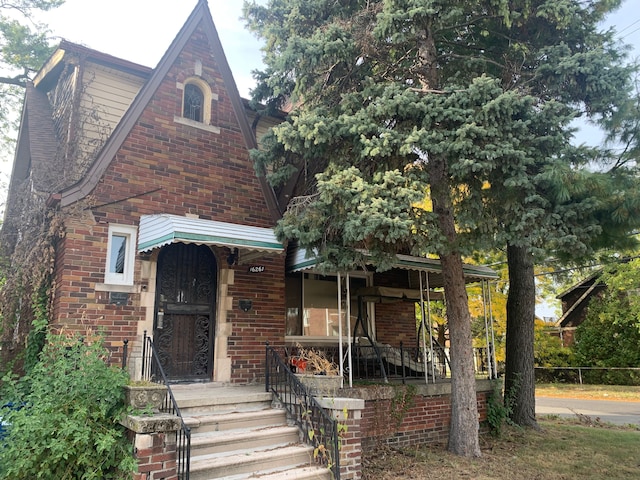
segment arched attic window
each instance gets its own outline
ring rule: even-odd
[[[199,86],[193,83],[185,84],[183,99],[183,117],[198,122],[203,122],[204,99],[205,97]]]
[[[187,125],[216,133],[220,133],[219,127],[211,124],[211,114],[212,102],[218,100],[218,95],[213,93],[208,83],[204,81],[201,77],[194,76],[185,80],[184,83],[178,83],[177,88],[182,91],[182,107],[179,115],[175,115],[174,120],[178,123]]]

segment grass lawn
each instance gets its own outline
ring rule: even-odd
[[[634,401],[640,401],[640,386],[622,386],[600,385],[586,385],[555,383],[549,384],[536,384],[536,395],[550,397],[564,397],[588,399],[609,400]]]
[[[538,419],[542,430],[538,431],[507,426],[499,439],[488,435],[481,437],[482,457],[477,459],[460,458],[447,452],[444,446],[424,446],[416,448],[395,449],[383,447],[370,452],[364,452],[363,480],[419,480],[423,479],[516,480],[563,480],[582,479],[589,480],[640,479],[640,431],[631,427],[620,427],[586,422],[581,424],[579,419],[562,419],[554,417],[543,417]],[[625,401],[640,401],[640,386],[610,386],[563,384],[536,384],[536,395],[541,396]]]
[[[621,427],[593,427],[582,425],[571,419],[546,418],[540,421],[541,431],[508,426],[499,439],[488,435],[481,437],[482,458],[466,459],[448,453],[444,447],[430,446],[415,448],[393,449],[386,447],[364,453],[363,480],[414,480],[427,479],[524,480],[587,479],[591,480],[640,479],[640,431]]]

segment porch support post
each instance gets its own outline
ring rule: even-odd
[[[491,282],[487,281],[488,298],[489,310],[490,326],[491,336],[491,359],[493,367],[494,378],[498,378],[497,371],[497,365],[495,351],[495,344],[494,323],[492,305],[492,300],[490,287],[490,283]]]
[[[423,358],[425,369],[425,383],[429,383],[428,378],[428,367],[426,351],[426,341],[425,337],[426,333],[425,324],[425,313],[423,292],[426,287],[427,297],[427,320],[429,328],[429,345],[431,357],[431,370],[432,382],[435,383],[435,365],[434,358],[433,335],[433,328],[431,319],[430,298],[429,271],[424,272],[426,286],[423,286],[422,273],[421,271],[419,272],[420,286],[421,306],[422,326]]]
[[[349,387],[353,387],[351,336],[351,325],[350,321],[351,315],[350,286],[350,276],[348,271],[345,276],[346,284],[346,307],[347,341],[347,361],[349,376]],[[337,274],[338,297],[339,339],[339,363],[340,375],[342,378],[342,386],[344,386],[344,360],[343,337],[343,331],[342,327],[343,313],[342,304],[343,306],[342,289],[342,276],[339,271]]]
[[[344,369],[343,346],[343,341],[342,322],[343,318],[342,303],[342,277],[339,271],[337,274],[338,316],[338,321],[339,341],[338,345],[339,355],[339,368],[341,380],[341,387],[343,387],[344,381]]]
[[[489,326],[490,322],[488,317],[487,298],[488,282],[484,280],[482,282],[482,289],[483,311],[485,327],[486,352],[486,356],[488,372],[488,378],[490,379],[494,378],[493,375],[493,363],[492,359],[490,337]]]
[[[347,289],[346,288],[347,300],[347,355],[349,378],[349,388],[353,388],[353,379],[352,356],[352,348],[351,325],[350,321],[351,317],[351,306],[350,283],[350,276],[347,271],[346,279]]]
[[[426,348],[426,335],[425,308],[423,290],[423,286],[422,271],[418,271],[419,275],[420,302],[421,312],[421,327],[419,330],[421,333],[421,338],[423,357],[424,372],[425,378],[425,383],[428,383],[428,368]],[[427,275],[428,278],[428,272]]]

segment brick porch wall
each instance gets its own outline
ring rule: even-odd
[[[406,386],[398,385],[393,386],[381,385],[363,388],[355,388],[345,392],[351,397],[365,399],[365,404],[360,427],[362,448],[366,450],[379,443],[405,447],[425,443],[446,443],[448,439],[451,413],[449,382],[439,384],[417,385],[412,395]],[[487,415],[487,400],[492,390],[491,382],[484,380],[477,382],[477,397],[480,428],[484,432]]]
[[[349,398],[318,398],[321,405],[330,412],[330,414],[338,422],[339,433],[341,446],[339,463],[341,480],[360,480],[362,475],[362,410],[364,407],[364,401],[359,399]]]

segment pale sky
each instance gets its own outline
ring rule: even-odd
[[[102,52],[150,67],[155,67],[197,4],[197,0],[66,0],[64,5],[41,16],[43,22],[48,24],[54,35]],[[260,41],[245,29],[241,20],[242,0],[209,0],[209,7],[241,95],[247,97],[254,83],[250,72],[261,65]]]
[[[151,67],[155,66],[197,3],[197,0],[67,0],[63,6],[45,14],[42,18],[58,36],[100,51]],[[260,42],[246,30],[241,19],[242,0],[209,0],[209,7],[241,94],[245,97],[253,83],[250,73],[256,66],[260,66]],[[640,55],[640,7],[637,0],[626,0],[620,10],[610,17],[610,24],[614,26],[623,40],[636,46],[636,52]]]
[[[49,25],[55,35],[102,52],[154,68],[197,3],[197,0],[67,0],[62,7],[42,15],[42,20]],[[254,84],[250,71],[261,66],[260,41],[246,30],[241,20],[242,0],[209,0],[209,7],[241,95],[246,97]],[[610,17],[608,24],[615,26],[620,38],[636,47],[635,55],[640,55],[640,6],[637,0],[626,0],[620,10]]]

